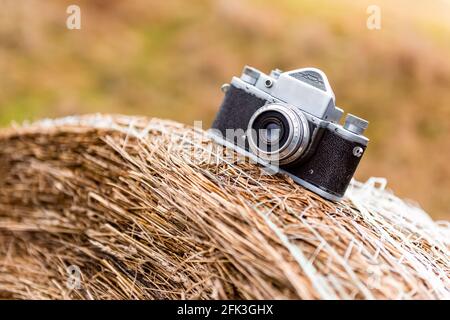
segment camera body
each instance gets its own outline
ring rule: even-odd
[[[216,142],[231,147],[241,154],[251,156],[264,165],[272,165],[291,176],[295,182],[329,200],[337,201],[342,198],[353,176],[368,143],[368,139],[363,134],[368,125],[367,121],[348,113],[343,126],[338,123],[343,114],[343,110],[335,106],[335,97],[327,78],[323,72],[314,68],[306,68],[285,72],[275,69],[268,75],[246,65],[240,78],[234,76],[231,83],[222,86],[225,96],[209,134]]]

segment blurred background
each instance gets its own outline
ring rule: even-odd
[[[210,125],[223,96],[219,89],[221,85],[240,73],[246,63],[267,72],[276,67],[286,70],[313,65],[325,71],[335,92],[337,104],[347,111],[371,120],[367,135],[371,140],[368,151],[357,172],[356,179],[365,180],[371,176],[387,177],[390,188],[398,195],[416,201],[436,219],[450,219],[450,0],[414,1],[398,0],[394,1],[252,0],[187,1],[183,0],[107,0],[66,1],[56,0],[0,0],[0,126],[8,126],[11,122],[92,112],[135,114],[174,119],[192,125],[194,120],[203,120],[205,128]],[[67,5],[75,4],[81,7],[81,30],[70,30],[66,28]],[[381,30],[367,29],[368,5],[378,5],[381,11]]]

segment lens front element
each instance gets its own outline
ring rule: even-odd
[[[265,134],[263,138],[270,144],[275,143],[280,140],[279,139],[280,135],[281,127],[277,121],[273,121],[275,122],[270,122],[266,125],[265,130]]]

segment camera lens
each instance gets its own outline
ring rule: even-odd
[[[288,130],[289,124],[285,116],[281,112],[274,110],[268,110],[254,117],[252,127],[252,129],[256,131],[256,144],[259,148],[264,149],[268,151],[272,151],[281,145],[285,143],[288,137]]]
[[[269,104],[259,109],[254,113],[249,122],[247,133],[250,149],[261,158],[271,162],[277,161],[281,164],[288,164],[298,159],[304,152],[309,141],[309,129],[307,121],[303,113],[299,110],[290,106],[282,104]]]

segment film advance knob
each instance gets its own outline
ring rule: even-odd
[[[368,121],[358,117],[351,114],[348,114],[345,121],[344,125],[344,129],[345,129],[353,133],[360,135],[362,135],[367,128],[368,126]]]
[[[256,83],[260,76],[260,72],[254,68],[247,66],[245,66],[242,74],[241,77],[242,80],[252,85],[253,85]]]

